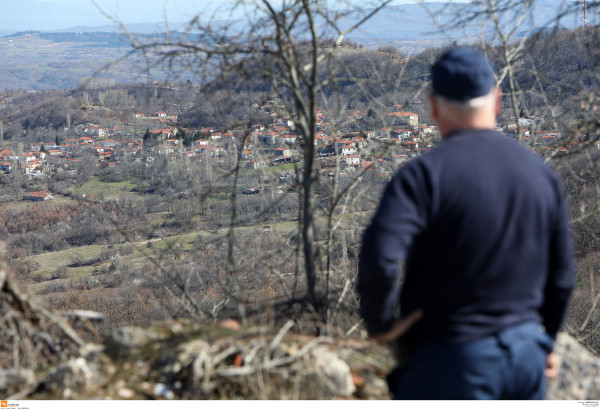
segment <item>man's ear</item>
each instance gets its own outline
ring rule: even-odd
[[[496,87],[495,90],[495,116],[497,117],[500,113],[502,96],[502,92],[500,87]]]
[[[439,112],[436,99],[432,93],[431,92],[428,96],[429,104],[430,102],[431,112],[432,117],[436,122],[439,115]]]

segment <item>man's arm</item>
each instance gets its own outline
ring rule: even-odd
[[[569,227],[569,215],[562,187],[559,186],[558,211],[555,225],[550,242],[550,259],[548,275],[544,297],[544,303],[540,312],[542,320],[548,334],[555,340],[566,314],[569,300],[575,281],[574,262],[571,235]],[[558,354],[551,352],[547,355],[545,375],[548,380],[552,380],[558,375],[560,367],[560,358]]]
[[[365,231],[360,257],[357,289],[360,295],[361,313],[366,323],[369,334],[382,334],[391,330],[395,322],[394,313],[398,295],[398,282],[400,277],[399,262],[405,259],[414,238],[425,226],[430,199],[425,187],[423,172],[416,160],[404,167],[396,174],[387,187],[370,226]]]
[[[379,343],[389,343],[399,338],[411,328],[423,315],[423,310],[417,309],[401,319],[397,321],[392,325],[391,329],[386,332],[371,335],[370,338]]]
[[[566,201],[562,192],[562,188],[559,187],[559,196],[557,200],[559,204],[550,242],[549,256],[550,256],[548,276],[544,293],[544,303],[540,312],[545,329],[550,336],[555,339],[560,328],[565,318],[571,293],[575,282],[574,262],[571,235],[569,227],[569,216]]]

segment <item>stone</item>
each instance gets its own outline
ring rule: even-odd
[[[337,354],[326,347],[317,347],[311,353],[314,359],[314,372],[319,381],[320,397],[323,399],[338,397],[348,397],[352,395],[355,389],[351,372],[347,363],[340,358]]]
[[[594,355],[581,346],[573,337],[565,333],[560,333],[557,338],[554,350],[561,358],[561,364],[560,371],[556,379],[550,381],[546,399],[557,400],[596,400],[600,399],[600,384],[597,380],[600,373],[600,358]]]

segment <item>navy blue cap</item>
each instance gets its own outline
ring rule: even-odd
[[[459,47],[451,49],[443,54],[432,67],[431,74],[434,93],[451,100],[460,101],[462,102],[488,94],[496,84],[493,73],[485,56],[479,51],[475,49],[466,47]]]

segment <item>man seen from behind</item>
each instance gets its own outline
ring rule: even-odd
[[[395,399],[543,399],[547,380],[558,372],[558,358],[552,351],[554,341],[565,316],[574,281],[574,268],[567,207],[561,184],[553,170],[538,157],[507,136],[494,130],[502,96],[485,56],[474,48],[452,48],[442,55],[432,67],[431,111],[443,140],[431,151],[409,162],[395,174],[385,191],[370,226],[365,231],[360,258],[358,289],[361,299],[361,312],[370,335],[380,342],[397,342],[402,361],[387,378]],[[399,305],[400,319],[395,314]]]

